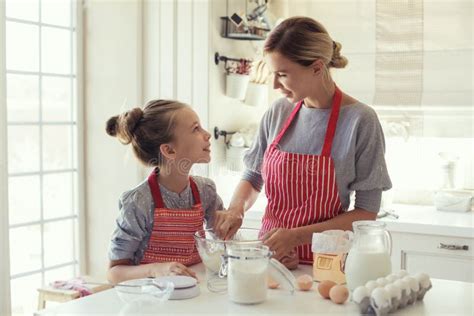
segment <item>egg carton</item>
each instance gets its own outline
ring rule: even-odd
[[[403,269],[396,274],[391,274],[387,277],[369,281],[365,285],[357,287],[353,292],[351,300],[357,304],[361,314],[374,314],[378,316],[382,316],[391,313],[422,300],[428,290],[432,288],[430,277],[426,273],[421,273],[411,276]]]

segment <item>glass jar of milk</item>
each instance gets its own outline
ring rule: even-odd
[[[391,262],[390,258],[391,252],[391,235],[386,229],[386,224],[382,222],[372,221],[357,221],[353,223],[354,238],[352,245],[347,257],[345,265],[345,272],[347,285],[351,291],[357,287],[363,285],[370,280],[374,280],[380,277],[385,277],[391,273]]]

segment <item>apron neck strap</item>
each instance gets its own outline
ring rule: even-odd
[[[289,117],[286,121],[283,127],[277,136],[274,140],[272,144],[276,145],[278,144],[285,133],[287,129],[288,129],[298,112],[301,108],[303,103],[303,100],[299,101],[291,113]]]
[[[199,192],[197,188],[197,186],[192,178],[193,177],[189,177],[190,184],[194,200],[194,205],[202,204],[201,203]]]
[[[332,101],[332,108],[326,131],[326,135],[321,155],[324,156],[329,157],[331,154],[332,145],[339,115],[342,98],[342,93],[340,89],[335,85],[335,90]]]
[[[159,173],[158,170],[160,169],[156,168],[155,168],[148,177],[148,182],[154,202],[155,206],[155,208],[163,208],[165,207],[163,199],[160,191],[158,182],[157,177]],[[193,177],[189,177],[190,185],[192,192],[194,201],[194,205],[202,204],[201,203],[200,196],[198,191],[197,186],[192,178]]]

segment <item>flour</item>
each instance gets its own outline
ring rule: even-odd
[[[218,251],[211,253],[201,252],[200,255],[203,263],[207,269],[214,273],[218,273],[221,266],[221,261],[222,261],[221,257],[225,252],[223,249],[222,251]]]
[[[231,259],[229,259],[228,282],[228,290],[229,298],[236,303],[247,304],[253,304],[263,302],[267,296],[267,273],[268,259],[266,258],[247,260]]]

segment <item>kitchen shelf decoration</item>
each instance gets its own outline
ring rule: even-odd
[[[264,40],[271,28],[271,24],[266,15],[267,7],[267,0],[254,0],[256,7],[249,13],[247,6],[247,0],[245,0],[245,14],[240,14],[234,13],[230,15],[228,10],[229,6],[228,0],[226,2],[226,16],[221,17],[221,37],[239,40]]]
[[[250,80],[247,88],[247,92],[245,98],[245,104],[252,106],[262,106],[268,102],[268,80],[270,76],[270,73],[266,64],[262,59],[261,59],[252,63],[252,70],[250,76]]]
[[[220,61],[224,61],[225,65],[224,67],[226,71],[226,95],[233,98],[240,100],[244,100],[246,94],[247,88],[250,78],[250,72],[252,64],[252,60],[241,58],[230,58],[225,56],[221,56],[216,51],[215,56],[215,60],[216,66]]]
[[[240,26],[236,26],[228,16],[224,16],[226,17],[221,17],[221,36],[225,38],[233,39],[238,40],[264,40],[270,30],[270,29],[254,25],[247,25],[241,24]]]
[[[226,151],[225,155],[226,159],[226,166],[228,170],[240,172],[244,170],[244,166],[243,159],[245,154],[249,149],[251,147],[257,132],[257,126],[253,125],[250,125],[237,131],[229,131],[221,130],[217,127],[214,127],[214,138],[217,140],[219,136],[223,136],[224,138],[225,147]]]

